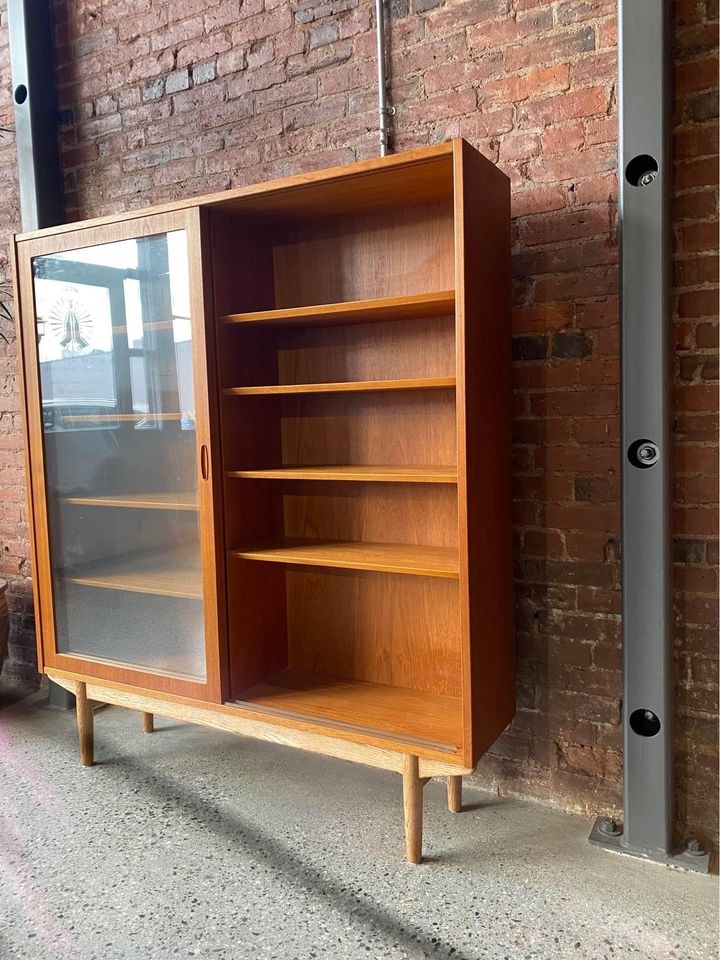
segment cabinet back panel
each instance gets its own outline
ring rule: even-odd
[[[284,535],[291,538],[300,538],[397,543],[449,547],[457,546],[457,498],[455,484],[415,484],[411,485],[355,482],[349,483],[321,482],[323,483],[301,482],[287,484],[283,498],[284,510]]]
[[[271,564],[244,563],[229,557],[227,564],[227,595],[231,692],[235,695],[287,666],[286,618],[284,570]],[[227,397],[222,408],[223,464],[229,470],[239,462],[262,466],[278,461],[280,453],[279,407],[275,398],[249,398],[240,403]],[[225,498],[225,542],[228,549],[281,536],[283,531],[281,491],[277,485],[251,480],[241,482],[226,479],[224,484]]]
[[[52,499],[48,499],[48,520],[53,542],[57,544],[53,556],[55,571],[67,573],[75,566],[102,560],[120,562],[125,557],[138,557],[164,551],[175,553],[179,560],[198,537],[198,510],[129,509],[66,503]]]
[[[278,564],[250,563],[229,557],[227,571],[229,649],[232,695],[237,696],[243,691],[285,668],[288,663],[284,568]]]
[[[221,388],[247,385],[269,385],[278,383],[278,357],[277,334],[269,329],[251,329],[234,326],[219,324],[219,341],[218,362],[220,384]]]
[[[280,398],[271,396],[222,397],[222,425],[223,465],[226,470],[276,467],[281,461],[282,451],[281,439]]]
[[[197,483],[196,436],[194,428],[182,430],[179,418],[174,421],[160,422],[156,428],[143,429],[134,423],[121,422],[111,429],[72,429],[46,433],[44,437],[45,458],[48,465],[48,491],[63,496],[113,494],[158,491],[181,491],[194,489]]]
[[[341,679],[353,679],[459,696],[461,667],[458,588],[456,581],[365,572],[289,569],[286,574],[289,663],[291,668]]]
[[[274,308],[274,291],[272,263],[272,248],[267,225],[252,217],[239,217],[217,210],[210,213],[212,245],[214,303],[217,316],[248,310],[265,310]]]
[[[282,399],[283,413],[281,422],[282,456],[284,465],[373,464],[402,465],[452,465],[456,462],[455,398],[453,389],[407,391],[400,396],[394,393],[318,395]]]
[[[283,522],[283,512],[282,483],[259,480],[238,480],[230,478],[225,483],[226,522],[225,526],[227,549],[233,549],[282,537],[284,533]]]
[[[287,223],[275,231],[272,241],[276,308],[299,306],[414,294],[452,289],[454,285],[453,209],[451,201],[436,201],[389,210],[377,210],[321,220]]]
[[[313,327],[284,332],[278,338],[277,368],[280,384],[396,379],[426,377],[455,377],[455,341],[454,318],[450,317],[418,319],[361,325],[338,326],[322,328]]]
[[[135,423],[121,422],[112,429],[68,429],[46,433],[44,438],[48,520],[54,545],[54,563],[60,568],[157,546],[168,546],[198,534],[198,513],[160,510],[131,510],[64,503],[67,498],[114,498],[180,492],[197,503],[197,462],[194,429],[181,430],[179,421],[162,421],[156,429],[140,429]]]
[[[70,583],[58,583],[56,587],[57,651],[92,660],[115,662],[153,673],[163,673],[195,680],[204,676],[205,662],[198,639],[203,633],[203,610],[201,604],[191,599],[91,588]]]

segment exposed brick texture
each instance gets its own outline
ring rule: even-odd
[[[675,755],[677,818],[680,829],[687,834],[703,824],[717,836],[717,730],[718,632],[717,624],[718,434],[718,190],[717,2],[696,3],[679,0],[675,13],[675,78],[676,90],[674,120],[675,193],[673,207],[674,258],[674,409],[675,469],[674,473],[676,730]]]
[[[394,0],[389,4],[390,92],[395,106],[393,145],[396,151],[463,135],[507,172],[513,184],[515,416],[515,520],[518,717],[481,765],[479,779],[500,789],[588,812],[616,812],[621,806],[618,343],[616,200],[616,25],[614,0]],[[56,7],[67,218],[79,219],[377,155],[374,41],[370,0],[58,0]],[[676,725],[678,833],[712,839],[717,833],[717,168],[717,4],[710,0],[678,0],[674,8],[675,107],[674,285]],[[4,313],[0,321],[1,574],[12,580],[13,672],[32,669],[32,615],[13,323]],[[8,233],[19,224],[6,16],[0,3],[0,301],[12,313],[5,252]]]

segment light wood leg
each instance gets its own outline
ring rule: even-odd
[[[141,712],[142,722],[142,729],[144,733],[154,733],[154,714],[146,712]]]
[[[94,761],[94,724],[92,707],[87,697],[86,683],[78,681],[75,692],[80,752],[80,761],[83,766],[92,766]]]
[[[407,755],[403,755],[402,775],[403,779],[403,795],[407,858],[410,863],[420,863],[422,858],[423,784],[419,777],[419,762],[417,757]]]
[[[450,812],[457,813],[461,812],[462,806],[462,776],[447,776],[447,783],[448,807]]]

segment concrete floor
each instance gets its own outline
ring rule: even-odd
[[[425,789],[425,849],[428,861],[417,868],[404,862],[400,781],[395,775],[159,719],[155,735],[142,735],[139,716],[113,707],[96,714],[96,766],[85,770],[78,765],[74,715],[43,709],[38,695],[0,709],[0,959],[5,960],[150,960],[191,956],[219,960],[341,960],[430,957],[457,960],[553,960],[566,957],[581,960],[701,960],[717,958],[717,879],[693,875],[595,850],[587,844],[588,821],[539,807],[467,791],[463,815],[447,813],[443,784],[430,782]]]

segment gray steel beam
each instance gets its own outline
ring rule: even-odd
[[[62,178],[58,139],[57,106],[52,16],[50,0],[8,0],[8,18],[21,218],[23,229],[27,231],[62,223],[64,217]],[[50,705],[64,709],[74,707],[74,697],[63,688],[50,682]]]
[[[671,252],[669,222],[671,171],[669,147],[669,2],[665,0],[619,0],[619,157],[618,164],[621,267],[622,519],[624,793],[624,822],[622,827],[606,819],[598,820],[589,838],[596,844],[641,857],[707,872],[709,860],[694,842],[678,856],[673,853],[673,798],[672,759],[673,715],[671,560],[670,308],[669,293]]]
[[[64,217],[61,166],[59,152],[53,34],[50,0],[8,0],[9,35],[22,225],[25,231],[62,223]]]
[[[388,106],[387,98],[386,53],[384,0],[376,0],[375,5],[377,73],[380,155],[384,157],[390,153],[388,117],[393,116],[395,112],[394,107]]]

